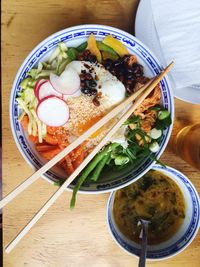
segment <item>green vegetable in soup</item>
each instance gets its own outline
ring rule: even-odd
[[[118,227],[122,233],[130,239],[138,243],[140,242],[139,236],[141,228],[137,226],[137,224],[140,218],[149,220],[150,221],[148,233],[148,244],[158,244],[171,238],[180,227],[185,216],[185,202],[181,191],[176,183],[170,178],[158,171],[150,171],[137,181],[126,187],[117,191],[115,196],[113,210],[115,220]]]

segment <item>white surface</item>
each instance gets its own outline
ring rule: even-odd
[[[191,5],[191,1],[185,0],[167,0],[163,1],[157,0],[151,0],[151,4],[152,8],[153,18],[155,26],[162,50],[167,64],[173,59],[175,60],[175,65],[171,72],[173,78],[176,86],[176,89],[180,89],[187,86],[191,86],[194,84],[200,84],[200,45],[199,41],[200,21],[200,0],[193,0]]]
[[[152,12],[151,1],[149,0],[142,0],[139,5],[136,17],[135,30],[136,36],[150,48],[157,56],[165,67],[167,63],[167,59],[161,48],[161,44],[159,40],[157,31],[154,22],[154,16]],[[173,86],[174,94],[176,97],[185,101],[193,103],[198,104],[200,103],[200,86],[191,84],[195,81],[194,80],[192,75],[192,81],[190,86],[184,87],[178,90],[177,84]],[[200,81],[200,69],[199,67],[196,76]],[[176,49],[173,51],[177,52],[179,48],[178,44],[172,46]],[[163,16],[163,21],[164,19],[166,25],[168,22],[167,16]],[[189,58],[191,53],[191,49],[189,49],[187,53],[187,57]],[[182,74],[180,74],[181,79],[184,80],[187,78]],[[184,42],[183,50],[187,43],[190,38],[186,38],[187,42]],[[172,58],[175,60],[176,64],[176,58]],[[198,59],[200,54],[198,53]],[[195,55],[192,53],[193,57]],[[190,36],[191,38],[191,33]],[[171,79],[172,81],[172,76]],[[188,76],[187,79],[188,81]],[[181,80],[179,83],[180,84]]]

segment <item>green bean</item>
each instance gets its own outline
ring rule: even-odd
[[[73,192],[70,204],[70,208],[74,208],[76,200],[76,195],[78,191],[83,183],[87,178],[88,176],[94,169],[97,165],[103,158],[105,156],[110,152],[116,147],[120,144],[115,143],[111,143],[111,144],[107,146],[95,156],[92,160],[86,167],[83,171],[73,190]]]
[[[90,179],[90,180],[95,181],[97,181],[99,177],[101,172],[105,165],[107,161],[110,157],[110,153],[107,154],[107,155],[103,157],[103,159],[99,162],[94,170]]]

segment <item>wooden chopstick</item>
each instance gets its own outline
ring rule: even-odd
[[[123,122],[127,120],[134,111],[144,100],[154,88],[158,83],[160,78],[156,77],[156,79],[148,86],[146,90],[141,96],[137,98],[135,102],[122,116],[119,120],[112,128],[102,140],[93,150],[79,166],[68,178],[63,184],[53,195],[43,206],[38,212],[31,220],[22,230],[8,245],[5,249],[5,250],[8,254],[28,232],[34,225],[44,214],[57,199],[62,193],[77,176],[83,169],[99,151],[110,139],[113,134],[118,130],[123,123]],[[173,64],[172,63],[167,67],[171,66],[170,68],[166,68],[165,71],[170,69],[171,68]]]
[[[117,106],[111,111],[107,114],[90,128],[79,137],[72,143],[69,145],[63,150],[34,173],[19,185],[12,191],[0,201],[0,209],[2,208],[18,195],[22,192],[35,181],[44,173],[54,166],[54,165],[62,159],[75,148],[79,145],[96,131],[100,128],[111,119],[115,116],[124,108],[133,101],[151,84],[152,80],[152,79],[148,82],[135,93],[128,98],[119,105]]]
[[[123,109],[127,106],[134,100],[151,84],[152,87],[155,87],[161,80],[169,71],[172,67],[174,63],[172,61],[162,72],[161,70],[160,74],[153,79],[148,82],[136,92],[128,98],[123,101],[122,103],[115,107],[112,111],[107,114],[100,120],[90,128],[62,151],[44,165],[24,181],[19,185],[5,197],[0,201],[0,209],[2,208],[18,195],[22,192],[35,181],[44,173],[47,171],[63,158],[86,139],[90,136],[96,131],[100,128],[111,119],[115,116]]]

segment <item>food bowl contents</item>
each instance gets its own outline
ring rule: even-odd
[[[184,220],[185,216],[185,202],[182,191],[176,183],[169,177],[161,172],[155,170],[151,170],[140,179],[139,180],[124,188],[117,191],[114,199],[113,212],[115,221],[120,231],[131,240],[140,243],[140,239],[139,237],[141,230],[141,226],[138,226],[139,219],[150,220],[148,232],[148,244],[158,244],[169,239],[178,231]]]
[[[16,99],[21,109],[20,122],[39,154],[47,160],[51,159],[71,143],[117,105],[147,82],[149,78],[144,76],[143,67],[138,61],[136,55],[130,55],[128,49],[110,34],[99,42],[92,33],[87,41],[76,47],[69,47],[61,42],[45,62],[41,62],[27,73],[26,77],[20,84],[21,90]],[[113,136],[109,143],[97,154],[80,175],[79,180],[75,187],[71,206],[74,206],[76,193],[84,182],[96,182],[104,168],[123,168],[130,164],[137,166],[140,162],[148,157],[157,160],[154,154],[159,151],[165,129],[171,124],[171,114],[162,107],[160,88],[158,84],[154,90],[135,111],[132,115]],[[60,161],[58,165],[66,171],[66,179],[79,166],[84,159],[102,139],[122,115],[118,115]]]

